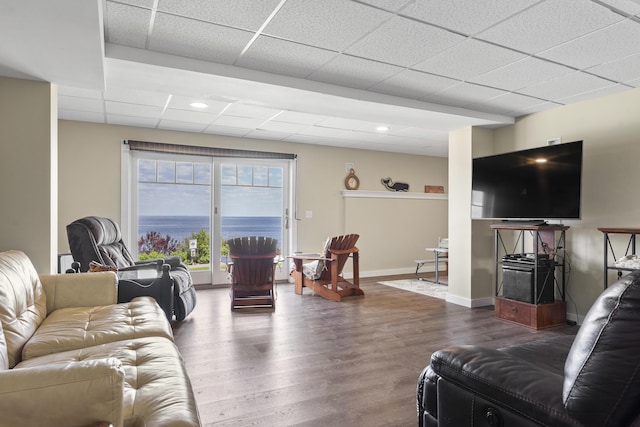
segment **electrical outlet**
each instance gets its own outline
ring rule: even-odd
[[[346,172],[348,173],[352,170],[350,169],[355,169],[354,167],[354,163],[346,163]]]

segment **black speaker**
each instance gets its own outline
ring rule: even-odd
[[[537,273],[537,286],[534,286],[535,274],[535,264],[533,263],[503,263],[502,273],[503,281],[503,297],[532,304],[536,304],[553,303],[555,299],[554,294],[554,272],[548,263],[539,263]]]

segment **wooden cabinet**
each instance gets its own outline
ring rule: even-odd
[[[558,225],[524,225],[499,223],[490,225],[495,232],[495,246],[494,250],[495,266],[495,317],[536,329],[541,329],[566,324],[565,279],[565,232],[570,226]],[[502,290],[502,259],[504,254],[523,253],[545,254],[549,259],[551,265],[552,273],[549,280],[553,281],[552,285],[557,290],[554,302],[546,303],[530,303],[504,298]],[[538,295],[538,256],[535,255],[532,267],[533,283],[533,295]],[[509,251],[504,242],[503,235],[507,232],[512,232],[516,234],[514,247]],[[530,235],[533,246],[531,251],[525,251],[526,232]]]
[[[512,300],[501,297],[495,297],[495,316],[501,319],[529,327],[535,329],[542,329],[566,324],[566,301],[558,301],[552,303],[544,304],[531,304],[519,301]]]

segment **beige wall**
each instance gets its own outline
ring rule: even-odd
[[[56,270],[57,248],[57,168],[57,94],[55,86],[48,83],[30,81],[0,77],[0,194],[2,198],[2,209],[0,209],[0,250],[18,249],[28,254],[39,273],[48,273]]]
[[[494,130],[496,153],[546,145],[549,138],[562,137],[563,142],[583,140],[583,165],[582,218],[578,221],[564,221],[571,227],[567,232],[567,253],[571,268],[568,287],[568,312],[581,318],[586,312],[603,288],[604,261],[603,236],[596,228],[601,227],[640,227],[640,201],[636,198],[635,184],[640,182],[640,98],[640,88],[600,98],[561,107],[519,118],[514,125]],[[623,246],[616,253],[617,257],[624,255],[624,242],[620,242]]]
[[[360,190],[385,191],[380,182],[381,177],[391,176],[395,181],[408,182],[413,192],[424,192],[424,185],[443,185],[448,191],[447,176],[448,167],[446,158],[396,154],[374,151],[346,149],[322,146],[178,132],[61,120],[59,125],[60,175],[60,204],[58,228],[59,233],[58,248],[60,252],[68,252],[65,225],[77,218],[89,215],[107,216],[120,220],[120,169],[122,140],[129,139],[181,144],[293,153],[298,154],[297,171],[298,193],[297,250],[305,252],[318,251],[327,236],[349,232],[360,232],[361,273],[364,277],[370,272],[395,274],[414,271],[413,259],[425,256],[424,247],[436,245],[438,238],[447,235],[447,202],[438,200],[403,200],[390,202],[386,199],[369,199],[365,201],[343,198],[340,193],[344,189],[345,163],[353,163],[361,183]],[[312,219],[305,218],[305,211],[312,211]]]

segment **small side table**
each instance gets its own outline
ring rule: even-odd
[[[610,236],[612,234],[624,234],[629,235],[624,255],[636,255],[636,235],[640,234],[640,228],[612,228],[602,227],[597,229],[604,234],[604,288],[608,288],[608,274],[610,270],[616,270],[618,279],[622,276],[624,271],[630,272],[635,269],[614,265],[617,259]],[[609,251],[613,260],[613,263],[609,263]]]

